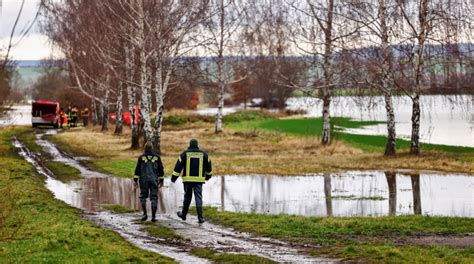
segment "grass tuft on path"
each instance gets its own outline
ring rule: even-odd
[[[185,239],[178,235],[174,229],[164,226],[159,223],[145,222],[141,224],[144,226],[142,229],[152,236],[163,239],[168,240],[183,240]]]
[[[270,260],[259,256],[243,254],[219,253],[215,251],[206,249],[192,249],[191,254],[199,257],[208,259],[217,263],[224,263],[247,264],[261,263],[265,264],[276,263],[276,262]]]
[[[133,213],[138,211],[118,204],[102,204],[100,207],[106,210],[116,214],[120,214]]]
[[[79,170],[75,168],[61,162],[51,161],[45,161],[44,164],[55,176],[56,178],[57,179],[63,182],[67,183],[71,181],[78,180],[82,178]]]

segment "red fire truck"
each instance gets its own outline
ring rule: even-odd
[[[55,128],[59,127],[59,118],[60,107],[58,102],[50,101],[36,101],[32,103],[32,127],[41,126],[52,126]]]

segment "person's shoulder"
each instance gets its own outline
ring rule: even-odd
[[[202,150],[199,151],[202,152],[204,156],[204,157],[208,157],[208,153],[206,151]]]

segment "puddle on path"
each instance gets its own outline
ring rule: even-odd
[[[15,147],[19,149],[19,154],[36,167],[39,173],[46,177],[46,186],[57,198],[73,206],[84,210],[85,217],[105,228],[111,229],[118,233],[127,240],[139,247],[174,259],[184,263],[205,263],[209,261],[188,254],[189,247],[171,245],[165,241],[151,237],[145,232],[141,230],[142,226],[136,223],[139,218],[139,214],[125,214],[117,215],[99,210],[101,204],[119,204],[135,209],[139,209],[138,190],[134,188],[132,179],[128,179],[113,177],[92,171],[82,166],[77,160],[61,153],[54,144],[44,139],[39,135],[36,142],[52,156],[53,160],[65,163],[79,169],[83,175],[84,179],[67,183],[63,183],[53,178],[53,174],[41,165],[40,160],[36,154],[31,152],[20,142],[15,137],[12,141]],[[308,262],[333,263],[335,260],[307,256],[298,249],[283,242],[271,239],[258,237],[251,234],[236,232],[231,229],[208,223],[198,226],[196,217],[190,216],[187,222],[183,222],[174,215],[181,201],[182,194],[180,190],[181,185],[173,185],[173,187],[162,188],[160,192],[158,221],[176,230],[179,235],[190,240],[195,247],[212,249],[221,252],[249,254],[258,255],[279,262]],[[174,197],[171,199],[162,199],[165,197]]]

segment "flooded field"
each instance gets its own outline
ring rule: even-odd
[[[217,207],[225,211],[266,213],[275,214],[291,214],[309,216],[375,216],[409,214],[418,214],[444,216],[461,216],[474,217],[474,177],[460,174],[441,174],[433,172],[419,172],[347,171],[338,173],[296,176],[248,175],[234,175],[216,176],[204,185],[203,192],[205,205]],[[80,158],[70,157],[61,153],[56,146],[38,135],[37,143],[43,147],[57,161],[62,162],[79,169],[85,178],[65,184],[53,179],[48,179],[46,184],[56,197],[75,207],[90,211],[98,211],[101,204],[119,204],[136,209],[140,208],[138,197],[139,191],[135,188],[132,179],[112,177],[88,169],[79,162]],[[182,204],[183,189],[179,179],[174,185],[167,179],[159,194],[159,212],[165,214],[174,214]]]
[[[474,108],[473,104],[474,100],[472,95],[455,95],[451,96],[433,95],[427,95],[420,98],[422,111],[420,133],[421,141],[427,143],[474,147]],[[386,117],[385,104],[382,96],[369,97],[359,97],[346,96],[342,97],[333,97],[331,104],[331,116],[348,117],[365,121],[385,121]],[[395,96],[393,99],[395,113],[397,136],[403,138],[409,138],[411,134],[411,116],[412,104],[410,99],[406,96]],[[322,103],[320,99],[305,97],[307,98],[290,98],[287,102],[289,109],[300,109],[307,110],[307,117],[317,117],[321,116]],[[347,130],[348,133],[360,134],[387,135],[386,124],[379,124],[381,125],[369,126],[358,129]]]
[[[31,105],[20,105],[18,106],[12,106],[10,110],[8,111],[4,111],[0,116],[0,127],[2,126],[15,125],[31,125]]]
[[[394,174],[374,171],[366,172],[355,171],[336,174],[289,177],[262,175],[237,176],[233,175],[215,177],[205,185],[203,193],[205,205],[217,207],[228,211],[279,214],[291,214],[309,216],[379,216],[397,214],[419,214],[443,216],[461,216],[474,217],[474,177],[459,175],[440,175],[432,173],[422,173],[418,175]],[[113,177],[93,177],[67,184],[56,181],[47,183],[48,188],[60,199],[76,207],[93,211],[97,210],[101,204],[119,204],[139,210],[138,190],[134,188],[131,180]],[[173,214],[182,205],[182,185],[167,182],[165,187],[159,190],[159,212]]]

